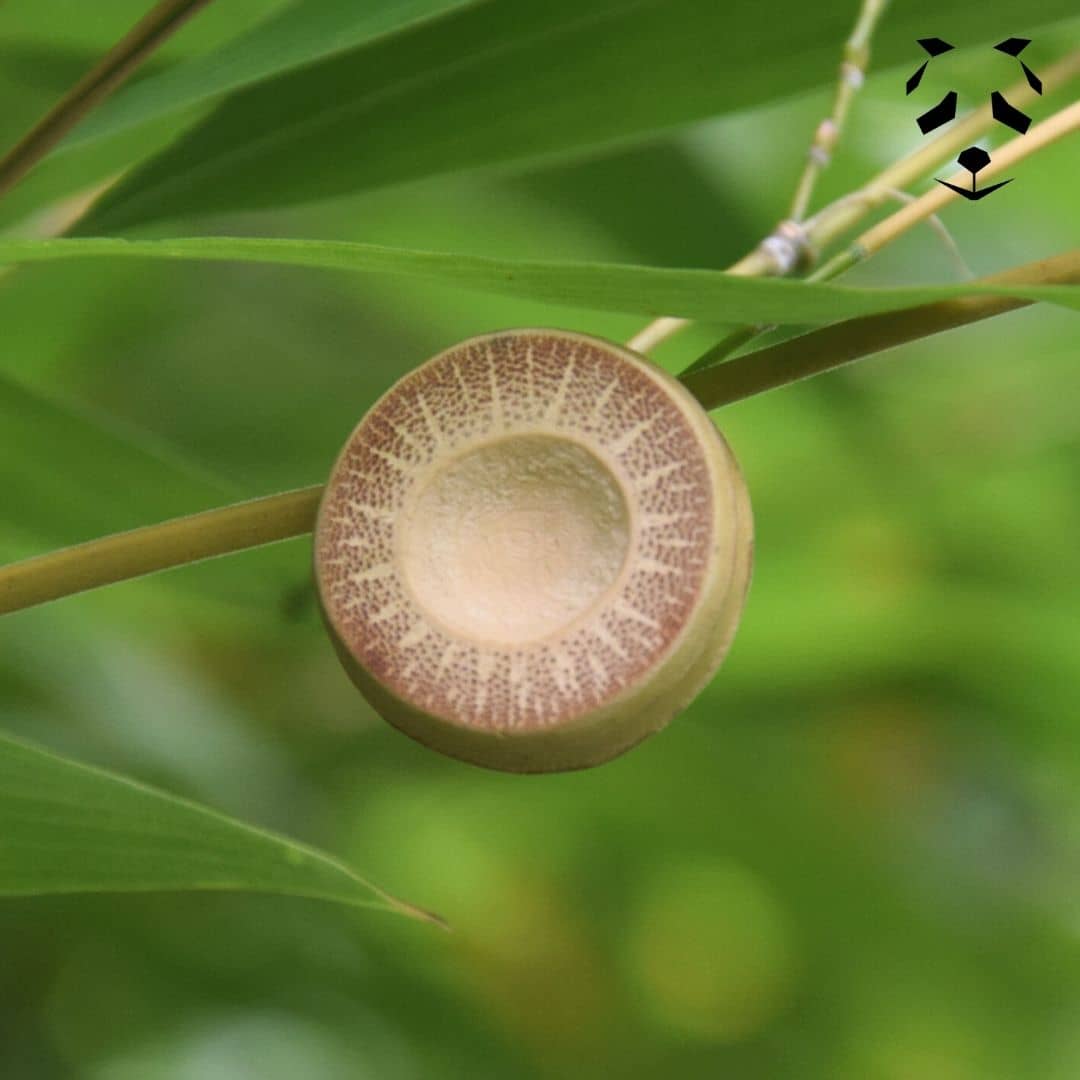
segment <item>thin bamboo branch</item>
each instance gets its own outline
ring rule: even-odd
[[[713,366],[723,361],[756,338],[775,329],[775,325],[764,325],[746,324],[731,331],[719,342],[685,369],[679,377],[685,377],[701,368]],[[956,262],[961,278],[971,280],[975,276],[967,266],[955,242],[944,225],[935,214],[926,219],[940,236],[947,249]],[[838,260],[832,260],[806,277],[807,282],[830,280],[854,264],[852,260],[840,266]],[[915,201],[915,197],[899,191],[893,191],[891,195],[905,205]]]
[[[126,35],[13,147],[0,160],[0,198],[9,191],[94,108],[114,92],[170,37],[190,18],[212,0],[161,0],[158,4]]]
[[[747,324],[730,332],[719,342],[680,373],[680,378],[684,378],[701,368],[714,366],[726,360],[737,351],[761,335],[772,330],[774,326]]]
[[[848,320],[712,366],[685,373],[679,377],[705,408],[709,410],[825,372],[887,349],[1028,305],[1031,301],[1007,297],[980,295],[933,303],[909,309]],[[1067,284],[1080,282],[1080,248],[981,279],[985,284]]]
[[[62,597],[197,561],[311,533],[323,486],[318,485],[239,503],[98,539],[0,567],[0,616]]]
[[[188,563],[294,537],[312,531],[322,486],[315,486],[246,502],[107,537],[0,568],[0,616],[71,594]],[[731,360],[685,374],[681,379],[705,408],[711,409],[833,369],[888,348],[1021,307],[1030,302],[1021,299],[982,295],[929,304],[901,311],[851,320]],[[1080,283],[1080,250],[1076,250],[983,279],[988,284],[1041,284]]]
[[[788,220],[783,222],[751,252],[727,271],[733,273],[767,276],[786,275],[792,272],[805,254],[828,246],[901,190],[921,179],[986,133],[994,122],[990,104],[974,111],[937,137],[889,166],[857,190],[836,200],[799,226]],[[1048,95],[1080,75],[1080,49],[1054,64],[1043,73],[1044,94]],[[629,347],[636,348],[633,343],[643,339],[651,348],[667,340],[690,324],[690,320],[665,317],[654,321],[632,338]],[[1021,108],[1037,96],[1024,79],[1008,89],[1005,96]]]
[[[653,321],[627,341],[626,347],[642,354],[649,351],[691,324],[691,320],[683,318],[665,316]],[[759,246],[748,253],[724,272],[737,276],[769,276],[774,272],[770,254],[763,248]]]
[[[806,215],[819,174],[829,163],[833,151],[842,133],[845,121],[855,96],[864,83],[870,57],[870,43],[877,24],[888,5],[889,0],[864,0],[851,35],[845,44],[832,109],[829,116],[818,125],[808,152],[804,169],[796,188],[788,215],[789,220],[800,222]]]
[[[0,615],[64,596],[176,566],[305,534],[312,530],[322,487],[318,485],[213,510],[104,538],[0,568]],[[979,295],[850,321],[713,366],[696,365],[683,381],[709,409],[838,367],[865,355],[1026,305],[1024,300]],[[802,234],[820,243],[832,238],[900,187],[923,174],[927,166],[977,137],[976,123],[988,122],[989,108],[984,118],[974,114],[940,139],[879,174],[862,191],[838,201],[817,215]],[[1080,126],[1079,102],[1007,145],[985,172],[993,175]],[[930,192],[859,238],[867,251],[875,251],[952,199],[956,194],[944,188]],[[1080,281],[1080,251],[1075,251],[987,278],[988,283],[1056,283]],[[729,273],[753,277],[787,272],[795,262],[778,252],[778,245],[800,242],[782,231],[795,223],[785,221],[768,239],[730,268]],[[632,348],[647,349],[687,324],[687,320],[662,318],[631,339]],[[1079,51],[1057,65],[1044,83],[1063,81],[1080,71]],[[732,343],[754,327],[728,336]],[[1009,97],[1024,97],[1018,88]]]
[[[801,230],[797,228],[807,209],[818,174],[827,163],[838,139],[855,93],[863,84],[869,60],[872,32],[890,0],[863,0],[854,28],[844,47],[831,116],[819,124],[808,152],[806,165],[796,188],[788,218],[752,251],[731,267],[728,272],[748,275],[786,273],[795,267],[803,250]],[[689,319],[664,316],[654,320],[626,342],[628,348],[644,353],[672,337],[691,324]]]
[[[1076,102],[1056,113],[1024,134],[1017,136],[995,151],[992,160],[979,174],[980,182],[997,175],[1047,146],[1080,129],[1080,102]],[[860,250],[864,258],[875,253],[913,226],[929,218],[946,205],[961,198],[956,192],[941,184],[863,233],[852,246]],[[950,182],[966,188],[970,180],[970,174],[960,173],[950,177]]]
[[[925,177],[989,131],[994,123],[991,105],[987,104],[975,110],[937,137],[889,166],[855,192],[836,201],[812,217],[806,225],[810,241],[817,248],[824,247],[856,225],[872,211],[886,202],[894,193]],[[1043,73],[1044,96],[1066,85],[1080,74],[1080,49],[1059,60]],[[1020,107],[1030,104],[1037,96],[1024,79],[1009,88],[1005,96]]]
[[[641,354],[645,354],[690,324],[690,320],[683,318],[666,316],[657,319],[647,325],[626,342],[626,347]]]

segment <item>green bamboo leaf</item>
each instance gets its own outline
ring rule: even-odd
[[[0,0],[5,60],[9,48],[38,47],[46,49],[75,49],[83,52],[91,60],[112,45],[151,5],[143,0],[94,0],[93,4],[67,3],[60,7],[31,0]],[[265,18],[268,10],[280,5],[283,0],[229,0],[225,3],[212,4],[163,47],[158,56],[167,58],[189,56],[213,48],[247,28],[258,19]]]
[[[113,238],[34,240],[0,240],[0,264],[50,261],[77,258],[124,257],[266,263],[395,275],[500,294],[599,310],[655,315],[666,314],[719,323],[818,324],[846,318],[904,309],[935,301],[979,294],[1011,296],[1080,309],[1080,285],[1003,285],[972,282],[954,285],[861,288],[825,283],[743,277],[712,270],[673,269],[617,264],[500,259],[458,254],[427,252],[340,241],[222,237],[200,237],[163,240],[129,240]]]
[[[73,133],[66,145],[72,147],[95,141],[279,75],[375,41],[406,26],[416,25],[456,9],[475,5],[480,0],[378,0],[361,5],[342,4],[340,0],[300,0],[213,51],[144,80],[117,94]]]
[[[5,104],[0,113],[0,147],[5,148],[24,134],[75,82],[79,80],[151,5],[112,0],[97,0],[92,4],[65,4],[61,18],[53,6],[33,3],[7,4],[0,18],[0,99]],[[201,63],[200,51],[211,57],[229,48],[230,39],[245,41],[248,35],[237,36],[259,18],[266,17],[267,0],[234,0],[227,4],[214,4],[202,11],[159,48],[140,71],[140,80],[129,89],[144,97],[143,85]],[[165,111],[160,106],[144,118],[149,121],[177,111],[205,97],[177,101]],[[77,142],[98,141],[80,127],[73,138]],[[93,113],[84,126],[99,125],[102,117]],[[105,173],[98,171],[75,182],[83,184]],[[134,157],[130,154],[124,163],[130,164]],[[102,109],[111,111],[114,101]]]
[[[183,215],[295,203],[469,167],[522,160],[645,135],[674,126],[749,107],[832,81],[853,13],[847,5],[813,5],[787,0],[767,5],[707,3],[698,0],[489,0],[428,24],[266,81],[225,101],[205,122],[119,185],[93,212],[82,233],[98,233]],[[927,33],[924,10],[897,4],[874,42],[877,69],[911,61],[914,40]],[[992,31],[980,0],[958,0],[934,14],[935,32],[972,45]],[[1073,0],[1032,0],[1025,9],[1026,27],[1075,15]]]
[[[171,890],[219,890],[264,892],[329,900],[349,905],[383,907],[429,921],[435,918],[385,893],[330,856],[282,836],[244,824],[209,809],[111,773],[66,759],[7,735],[0,735],[0,897],[86,892],[137,892]]]
[[[18,140],[34,122],[51,107],[68,86],[72,85],[93,64],[94,54],[60,47],[26,46],[10,40],[5,33],[0,59],[0,99],[5,104],[0,113],[0,145],[4,148]]]
[[[154,73],[146,73],[92,113],[4,203],[0,211],[0,222],[17,221],[35,209],[156,153],[228,93],[378,39],[404,27],[479,0],[377,0],[361,5],[342,4],[339,0],[305,0],[285,6],[248,30],[256,11],[234,3],[209,7],[162,50],[161,56],[174,56],[210,42],[217,47]],[[13,108],[0,115],[0,131],[8,131],[2,142],[12,142],[77,78],[92,65],[96,54],[111,44],[111,40],[95,40],[93,51],[58,48],[55,42],[56,20],[50,17],[47,28],[5,27],[16,46],[0,57],[0,97]],[[119,33],[130,13],[117,12],[110,18],[95,9],[94,29]],[[11,94],[9,82],[17,92],[32,75],[35,83],[47,78],[47,90],[24,102],[27,93]],[[87,33],[76,18],[75,37]],[[147,67],[160,68],[160,55]]]

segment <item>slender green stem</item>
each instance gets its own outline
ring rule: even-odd
[[[318,485],[229,506],[96,540],[0,568],[0,615],[75,593],[176,566],[301,535],[312,531],[322,487]],[[850,321],[722,363],[711,353],[684,375],[684,382],[708,410],[834,368],[898,344],[1024,306],[1025,300],[979,295]],[[777,257],[777,244],[827,243],[885,199],[982,133],[990,118],[989,108],[977,112],[927,147],[890,167],[855,194],[830,205],[802,228],[789,221],[728,270],[732,274],[762,276],[789,272],[795,261]],[[834,276],[858,260],[864,250],[875,251],[948,201],[954,194],[944,189],[932,191],[869,231],[836,260],[822,268],[817,276]],[[1015,140],[994,158],[995,173],[1080,126],[1079,102],[1034,128],[1023,142]],[[1080,283],[1080,250],[984,279],[988,283]],[[104,93],[52,125],[56,137],[46,145],[26,140],[0,163],[0,193],[16,182]],[[647,327],[629,343],[640,351],[653,346],[688,323],[685,319],[661,319]],[[1049,87],[1080,72],[1079,51],[1057,65],[1043,80]],[[724,356],[755,336],[758,328],[746,327],[726,338]],[[154,10],[188,8],[188,15],[210,0],[171,0]],[[1008,97],[1024,99],[1023,87],[1016,87]],[[785,235],[793,227],[799,235]]]
[[[626,347],[641,354],[645,354],[690,324],[691,320],[679,317],[663,316],[649,323],[637,333],[625,342]]]
[[[734,353],[760,335],[774,328],[768,326],[748,324],[729,333],[716,345],[711,348],[681,373],[680,378],[684,377],[701,368],[714,366],[725,361]]]
[[[1017,136],[996,151],[991,161],[979,174],[980,184],[997,175],[1056,141],[1080,130],[1080,102],[1075,102],[1029,130],[1026,134]],[[944,206],[961,198],[954,190],[941,184],[860,235],[854,243],[866,257],[875,253],[915,225],[924,221]],[[967,187],[971,174],[959,173],[950,177],[950,182],[961,187]]]
[[[978,108],[930,142],[892,164],[857,190],[838,199],[801,224],[786,219],[753,250],[728,269],[729,273],[766,276],[787,275],[795,269],[806,254],[825,248],[906,187],[922,178],[987,132],[994,123],[991,105]],[[626,344],[632,349],[646,351],[667,340],[690,324],[692,320],[664,317],[649,324]],[[1043,72],[1044,93],[1048,95],[1080,74],[1080,49],[1062,59]],[[1005,96],[1020,107],[1028,104],[1036,95],[1024,79],[1009,88]],[[835,276],[847,267],[836,265],[829,276]],[[889,241],[902,234],[896,231]]]
[[[71,130],[94,108],[121,86],[147,58],[151,55],[189,19],[212,0],[161,0],[158,4],[123,38],[13,147],[0,160],[0,198],[10,190]]]
[[[786,227],[802,221],[819,173],[825,166],[838,139],[854,96],[864,81],[870,54],[870,41],[877,23],[890,0],[863,0],[853,31],[845,44],[839,72],[839,79],[830,116],[819,124],[808,152],[806,164],[795,192],[788,220],[777,227],[774,234],[728,269],[728,273],[750,276],[788,272],[776,267],[774,251],[770,250],[770,242],[776,245],[800,240],[801,234],[796,228],[786,235]],[[641,353],[648,352],[689,325],[692,320],[664,315],[650,323],[626,342],[628,348]]]
[[[842,133],[846,118],[856,94],[863,84],[870,58],[870,43],[877,24],[888,5],[888,0],[864,0],[851,35],[845,44],[831,114],[818,125],[808,152],[804,169],[796,188],[788,216],[791,221],[800,222],[805,217],[818,176],[830,161],[832,152]]]
[[[808,220],[806,227],[809,243],[819,250],[834,241],[901,190],[926,176],[989,131],[994,122],[990,104],[975,110],[934,139],[892,164],[856,191],[835,201]],[[1080,75],[1080,50],[1076,50],[1043,72],[1044,94],[1048,95]],[[1020,107],[1032,102],[1037,96],[1024,79],[1009,88],[1005,96]]]
[[[260,498],[121,533],[0,567],[0,616],[69,595],[174,567],[306,534],[312,531],[322,486],[315,486]]]
[[[775,326],[747,324],[728,333],[719,343],[697,359],[680,374],[685,377],[703,368],[712,367],[726,360],[735,352],[758,337],[772,330]],[[811,282],[827,281],[841,275],[863,258],[865,254],[857,242],[806,276],[805,280]],[[950,253],[957,262],[962,277],[969,280],[973,277],[950,234],[936,214],[929,214],[927,220],[941,236]],[[916,202],[916,197],[894,191],[891,195],[906,205]]]
[[[318,485],[257,499],[96,540],[0,568],[0,616],[75,593],[192,562],[302,535],[313,529],[322,487]],[[762,350],[684,374],[683,383],[708,410],[714,408],[818,374],[903,343],[1025,306],[1028,300],[980,295],[847,321]],[[1076,250],[983,279],[988,284],[1054,284],[1080,282],[1080,250]]]
[[[648,352],[690,324],[691,320],[684,318],[665,316],[653,321],[626,342],[627,347],[640,353]],[[738,276],[768,276],[774,272],[770,256],[762,247],[753,250],[727,269],[726,273]]]
[[[812,281],[831,280],[873,255],[921,222],[934,219],[938,210],[960,198],[956,191],[942,184],[918,198],[912,199],[901,209],[865,231],[807,278]],[[1023,135],[1016,137],[998,150],[990,163],[980,173],[981,181],[988,180],[1056,141],[1080,130],[1080,102],[1076,102],[1056,113]],[[954,174],[949,181],[957,187],[967,187],[969,174]]]
[[[1031,302],[1015,298],[981,295],[934,303],[904,310],[849,320],[707,367],[697,367],[679,377],[706,409],[712,409],[843,366],[851,362],[901,344],[1022,307]],[[985,284],[1066,284],[1080,282],[1080,248],[982,279]]]

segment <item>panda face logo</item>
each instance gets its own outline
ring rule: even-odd
[[[971,189],[962,188],[941,179],[937,181],[969,200],[981,199],[1012,181],[1006,180],[982,189],[976,189],[976,174],[990,163],[991,158],[988,152],[977,146],[969,146],[958,155],[957,162],[972,175]],[[918,116],[915,121],[924,135],[956,118],[958,97],[956,90],[950,90],[939,102]],[[1021,134],[1026,133],[1031,123],[1031,118],[1008,102],[1000,90],[993,90],[990,96],[992,113],[994,120]],[[928,58],[908,79],[905,85],[907,96],[917,89],[931,59],[954,49],[953,45],[938,37],[918,39],[919,46],[928,54]],[[994,46],[995,50],[1017,58],[1029,85],[1037,94],[1042,94],[1042,81],[1020,58],[1020,54],[1031,43],[1030,39],[1010,37]]]

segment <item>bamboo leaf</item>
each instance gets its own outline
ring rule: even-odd
[[[476,4],[479,0],[382,0],[361,5],[342,4],[339,0],[300,0],[213,51],[144,80],[118,94],[75,132],[66,145],[73,147],[104,138],[279,75],[375,41],[406,26],[419,24],[439,15]]]
[[[849,8],[781,0],[767,6],[674,0],[487,0],[442,18],[278,76],[231,97],[192,132],[127,179],[98,206],[82,232],[97,233],[185,215],[295,203],[465,168],[575,151],[750,107],[832,81],[851,15]],[[909,61],[915,39],[926,33],[926,12],[897,4],[875,42],[876,69]],[[990,34],[984,3],[959,0],[934,14],[937,32],[973,44]],[[1071,0],[1033,0],[1025,9],[1026,26],[1075,15]]]
[[[1013,285],[970,282],[956,285],[861,288],[825,283],[741,277],[713,270],[673,269],[617,264],[515,260],[402,249],[342,241],[221,237],[200,237],[163,240],[129,240],[113,238],[34,240],[0,240],[0,264],[111,257],[253,262],[393,275],[589,309],[655,315],[666,314],[719,323],[819,324],[847,318],[903,309],[940,300],[980,294],[1018,297],[1080,309],[1080,285]]]
[[[279,835],[264,831],[129,779],[66,759],[17,739],[0,734],[0,897],[85,892],[135,892],[169,890],[257,891],[330,900],[349,905],[385,907],[419,918],[434,918],[390,896],[330,856]]]
[[[117,173],[161,150],[226,94],[380,38],[413,24],[479,0],[377,0],[361,5],[340,4],[339,0],[307,0],[287,5],[250,29],[254,12],[234,3],[211,6],[179,34],[182,48],[200,40],[208,29],[212,40],[237,29],[244,30],[214,48],[145,77],[124,88],[92,114],[2,202],[0,220],[17,221],[35,209],[95,181]],[[49,92],[23,104],[12,119],[0,116],[0,128],[9,132],[2,143],[19,138],[61,91],[90,67],[103,42],[92,51],[59,50],[47,37],[48,46],[23,46],[0,59],[0,85],[8,89],[4,76],[11,67],[35,73],[60,69],[51,77]],[[122,26],[123,15],[111,19],[97,12],[95,27]],[[174,40],[164,47],[164,55],[176,54]],[[17,41],[20,28],[16,25],[11,36]]]

